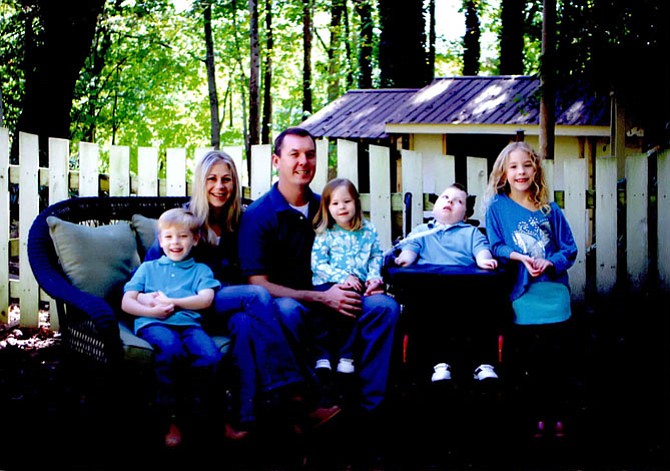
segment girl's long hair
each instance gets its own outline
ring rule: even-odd
[[[484,201],[484,205],[488,206],[495,195],[500,194],[510,194],[510,188],[507,178],[506,169],[510,154],[515,150],[519,150],[525,152],[530,156],[535,172],[534,178],[530,189],[531,199],[540,210],[548,211],[549,207],[549,194],[542,166],[542,159],[529,144],[523,141],[509,143],[499,154],[493,166],[485,193]]]
[[[346,188],[354,200],[355,204],[355,215],[352,222],[352,226],[351,230],[354,231],[361,229],[363,225],[363,220],[360,196],[354,184],[349,180],[345,178],[336,178],[327,183],[323,191],[319,210],[315,216],[313,221],[313,225],[316,233],[320,233],[324,232],[328,229],[332,228],[335,223],[328,209],[332,198],[332,194],[335,189],[342,186]]]
[[[232,233],[237,231],[241,215],[241,191],[237,169],[231,156],[221,150],[213,150],[206,153],[197,164],[193,176],[193,188],[189,208],[201,221],[202,235],[206,242],[212,245],[217,245],[217,236],[211,225],[213,216],[210,210],[208,199],[206,181],[212,167],[218,163],[224,163],[229,168],[233,181],[233,191],[231,196],[224,206],[222,220],[217,221],[223,231]]]

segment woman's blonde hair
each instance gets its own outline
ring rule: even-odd
[[[337,178],[328,182],[324,188],[323,191],[319,210],[315,216],[313,222],[316,233],[321,233],[328,229],[332,228],[335,222],[330,213],[328,208],[332,198],[332,193],[339,187],[345,187],[355,201],[355,215],[352,221],[352,231],[361,229],[363,225],[363,220],[360,196],[354,184],[349,180],[345,178]]]
[[[530,156],[535,173],[530,190],[531,199],[538,208],[544,211],[549,210],[549,194],[542,166],[542,159],[529,144],[523,141],[519,141],[508,144],[500,153],[494,163],[489,179],[484,199],[484,205],[488,205],[494,196],[498,194],[509,194],[510,190],[506,170],[510,154],[517,150],[525,152]]]
[[[212,245],[217,245],[218,238],[212,227],[212,215],[208,200],[206,180],[214,164],[223,163],[230,169],[233,182],[233,191],[231,197],[224,206],[222,220],[216,221],[224,232],[237,232],[241,215],[241,191],[237,169],[231,156],[221,150],[213,150],[206,153],[197,164],[193,176],[193,187],[192,194],[189,204],[189,209],[200,219],[202,236],[206,242]]]

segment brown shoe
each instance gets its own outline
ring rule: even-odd
[[[169,427],[169,431],[165,436],[165,446],[168,448],[175,448],[181,445],[182,441],[182,437],[181,432],[178,427],[175,423],[171,423]]]
[[[312,428],[315,429],[320,427],[328,422],[341,412],[342,409],[337,405],[334,405],[330,407],[320,407],[316,409],[309,413],[309,417],[312,422]]]
[[[245,430],[238,430],[234,428],[231,424],[225,423],[225,438],[231,440],[235,441],[239,441],[244,439],[249,436],[249,431]]]

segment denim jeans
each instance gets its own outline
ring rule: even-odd
[[[167,413],[174,413],[177,406],[177,390],[186,385],[177,385],[177,380],[184,377],[182,373],[185,366],[191,368],[188,377],[193,380],[189,382],[191,386],[197,384],[202,390],[191,390],[193,394],[203,397],[214,384],[217,367],[221,359],[221,353],[212,339],[200,326],[171,326],[164,324],[150,324],[139,331],[137,335],[152,345],[155,353],[156,401],[158,406],[166,409]]]
[[[362,400],[360,406],[363,410],[371,412],[379,407],[386,396],[393,344],[395,339],[395,331],[399,318],[400,312],[398,303],[390,296],[382,294],[363,297],[362,312],[357,319],[355,330],[357,334],[353,347],[356,372],[360,380]],[[281,314],[281,319],[290,338],[291,345],[298,350],[293,351],[301,353],[302,361],[306,362],[305,357],[311,355],[304,346],[312,344],[310,339],[304,337],[310,335],[306,330],[304,320],[305,316],[312,315],[311,311],[301,303],[291,298],[277,298],[276,302]]]
[[[304,378],[300,372],[292,350],[289,346],[277,314],[277,310],[273,298],[265,288],[254,285],[230,285],[222,288],[216,293],[214,304],[213,322],[224,320],[232,342],[231,351],[232,360],[239,374],[239,390],[240,407],[239,414],[241,422],[252,422],[256,419],[255,406],[259,392],[266,393],[288,385],[304,382]]]

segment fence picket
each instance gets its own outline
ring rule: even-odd
[[[167,156],[166,181],[167,185],[166,192],[167,196],[182,196],[186,195],[186,182],[185,178],[186,172],[186,149],[182,148],[171,148],[167,150]]]
[[[647,194],[648,160],[646,154],[628,156],[625,163],[626,185],[626,252],[627,272],[631,286],[635,291],[639,291],[647,281],[649,252],[648,244]]]
[[[79,142],[79,165],[80,169],[79,178],[79,196],[98,196],[99,192],[99,148],[96,144],[84,142]]]
[[[9,244],[11,224],[10,212],[9,171],[9,133],[7,128],[0,127],[0,228],[5,228],[0,230],[0,323],[6,324],[9,320],[9,300],[10,296],[9,263]]]
[[[596,282],[597,292],[602,295],[612,290],[616,283],[618,261],[617,256],[617,164],[616,159],[609,157],[598,157],[596,161],[596,187],[595,218],[596,262]]]
[[[586,284],[586,251],[588,214],[586,210],[586,163],[584,159],[566,159],[563,163],[563,174],[565,178],[565,186],[564,213],[570,225],[578,250],[577,259],[569,271],[572,296],[575,301],[583,302]]]
[[[666,150],[659,155],[657,159],[657,220],[658,224],[657,231],[657,239],[658,243],[657,258],[660,285],[665,291],[670,291],[670,237],[667,236],[670,234],[670,150]]]
[[[390,167],[390,150],[385,147],[370,145],[369,154],[370,175],[376,176],[370,179],[370,220],[374,225],[378,232],[381,246],[384,251],[390,249],[392,244],[391,222],[391,197],[390,190],[391,186],[389,169]]]
[[[158,148],[140,147],[138,150],[138,195],[143,196],[158,196],[158,182],[157,178],[158,172]]]
[[[111,146],[109,160],[109,174],[110,196],[126,196],[130,195],[130,150],[128,146]]]
[[[27,237],[32,222],[38,214],[39,207],[38,186],[39,152],[38,136],[21,132],[19,136],[19,160],[20,164],[19,195],[19,260],[27,261]],[[19,267],[19,303],[22,309],[19,324],[23,326],[37,326],[39,322],[39,288],[31,270],[29,263],[22,263]]]

